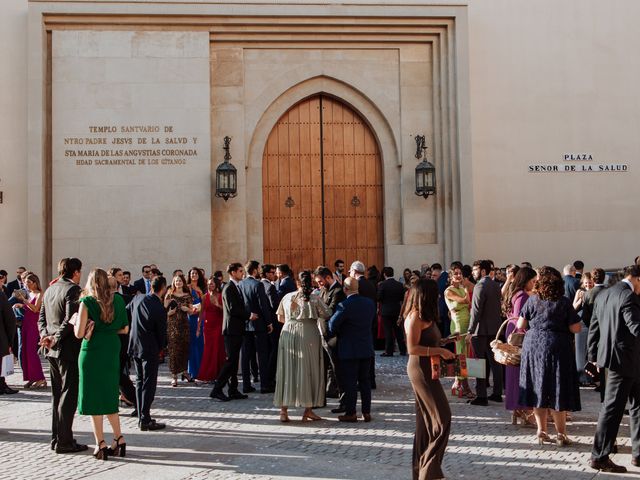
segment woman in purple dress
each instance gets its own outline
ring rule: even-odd
[[[502,309],[504,314],[508,319],[508,323],[505,332],[507,339],[511,333],[517,330],[517,322],[522,308],[533,290],[537,274],[532,268],[524,267],[517,271],[509,285],[504,295]],[[529,425],[534,426],[535,422],[532,409],[519,404],[519,384],[520,366],[507,366],[505,374],[505,407],[508,411],[512,411],[512,424],[516,425],[519,419],[523,425]]]
[[[22,341],[21,364],[23,371],[23,380],[26,380],[25,388],[43,388],[47,386],[41,362],[38,354],[39,334],[37,325],[42,299],[42,291],[39,278],[33,273],[29,273],[25,278],[25,285],[28,290],[28,295],[23,295],[19,296],[24,314],[22,328]]]

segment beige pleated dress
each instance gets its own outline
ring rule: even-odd
[[[274,398],[274,406],[301,407],[308,408],[325,405],[325,386],[324,363],[320,332],[318,325],[318,318],[329,318],[331,313],[322,300],[318,295],[311,295],[310,300],[306,301],[300,291],[287,294],[281,301],[277,313],[285,316],[285,321],[280,337],[278,348],[276,383]]]

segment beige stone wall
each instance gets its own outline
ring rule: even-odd
[[[167,275],[174,269],[197,265],[210,269],[210,242],[209,49],[208,33],[193,32],[82,31],[53,31],[52,55],[53,59],[52,113],[53,163],[52,218],[53,222],[53,260],[68,256],[79,256],[88,267],[119,265],[132,269],[137,274],[142,263],[156,263]]]
[[[0,190],[3,194],[3,202],[0,206],[0,267],[8,270],[11,280],[15,275],[15,268],[27,264],[27,229],[28,221],[39,221],[39,218],[29,219],[27,212],[28,186],[28,172],[26,164],[27,152],[27,43],[27,2],[23,0],[5,0],[0,7],[0,57],[1,61],[0,74]]]

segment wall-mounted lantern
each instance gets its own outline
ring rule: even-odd
[[[235,166],[230,163],[231,155],[229,151],[230,147],[231,137],[225,135],[223,149],[225,150],[224,161],[216,168],[216,187],[215,196],[223,198],[225,202],[230,198],[237,196],[237,171]]]
[[[426,151],[427,149],[425,135],[415,135],[416,147],[416,152],[415,156],[418,160],[422,159],[415,169],[416,189],[415,194],[426,199],[431,195],[435,194],[436,192],[435,166],[427,161]]]

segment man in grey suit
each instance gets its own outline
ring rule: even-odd
[[[490,344],[494,338],[501,324],[501,290],[499,284],[490,278],[492,267],[490,262],[486,260],[474,262],[472,272],[477,283],[473,291],[470,322],[468,330],[468,334],[477,358],[485,358],[493,377],[493,394],[487,398],[486,379],[476,378],[476,398],[467,402],[473,405],[488,406],[488,400],[502,402],[503,383],[501,366],[494,359]],[[490,370],[487,369],[487,377]]]
[[[640,291],[640,266],[634,265],[625,269],[625,278],[613,286],[602,291],[596,298],[589,328],[588,347],[588,360],[596,364],[599,369],[608,368],[604,402],[600,412],[591,454],[590,464],[592,468],[606,472],[623,473],[627,471],[625,467],[613,463],[609,457],[613,450],[618,431],[627,401],[630,402],[629,414],[632,445],[632,465],[640,467],[640,368],[640,302],[638,298]]]

